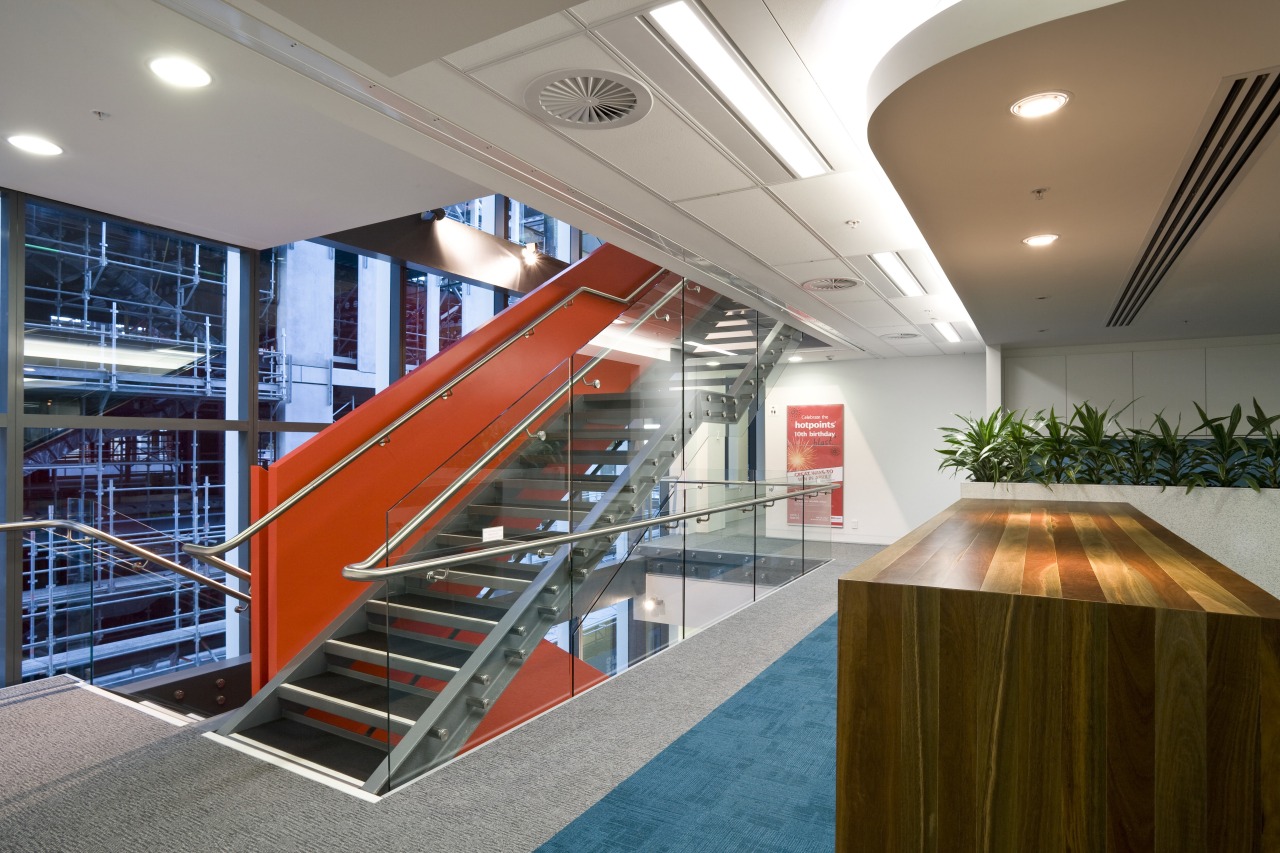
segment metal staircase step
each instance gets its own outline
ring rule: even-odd
[[[428,635],[410,638],[407,631],[398,631],[390,636],[387,631],[372,629],[360,633],[327,640],[322,649],[331,658],[355,660],[375,665],[388,667],[392,670],[446,680],[452,676],[471,654],[469,649],[455,648],[440,642]]]
[[[467,507],[467,513],[471,515],[489,517],[535,518],[549,520],[565,520],[570,513],[587,513],[596,506],[594,501],[541,500],[521,498],[518,503],[488,504],[477,504]]]
[[[366,604],[366,610],[398,618],[404,618],[426,623],[486,633],[496,626],[502,614],[501,609],[438,599],[414,594],[393,596],[390,602],[371,600]]]
[[[385,728],[389,725],[392,731],[398,734],[404,734],[431,703],[429,698],[396,689],[395,682],[378,685],[332,672],[327,672],[282,685],[279,690],[280,698],[311,709],[327,712],[375,728]]]

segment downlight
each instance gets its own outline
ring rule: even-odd
[[[1056,112],[1064,107],[1070,99],[1070,94],[1063,91],[1051,91],[1034,94],[1023,98],[1011,105],[1010,110],[1016,116],[1027,119],[1042,117]]]
[[[596,70],[577,69],[559,71],[537,78],[525,90],[525,100],[527,108],[545,121],[580,129],[601,129],[621,127],[638,121],[648,113],[652,106],[652,95],[638,82],[621,74]]]
[[[40,156],[55,156],[63,153],[63,148],[44,138],[31,135],[15,135],[8,137],[7,141],[16,148],[28,153]]]
[[[1023,243],[1032,247],[1044,247],[1050,245],[1060,238],[1058,234],[1041,234],[1027,237],[1022,240]]]

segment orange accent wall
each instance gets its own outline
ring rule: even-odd
[[[527,392],[539,383],[558,384],[546,377],[622,313],[623,305],[592,294],[581,294],[542,323],[531,337],[519,340],[475,373],[455,384],[449,399],[437,400],[395,432],[389,444],[369,451],[259,534],[252,548],[254,579],[253,631],[255,690],[271,677],[362,592],[366,585],[342,579],[341,567],[364,558],[387,539],[387,510],[436,468],[464,469],[501,430],[491,428],[496,413],[510,412],[512,422],[546,397]],[[448,386],[459,374],[582,285],[618,297],[626,297],[660,269],[615,247],[604,246],[426,363],[252,479],[254,512],[262,513],[280,503],[422,399]]]
[[[607,679],[605,674],[585,661],[571,655],[556,645],[544,640],[536,648],[469,738],[461,751],[465,752],[563,702],[575,695]]]

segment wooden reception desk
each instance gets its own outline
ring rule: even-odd
[[[1213,851],[1280,850],[1280,602],[1126,504],[966,499],[840,578],[837,763],[837,849],[864,851]]]

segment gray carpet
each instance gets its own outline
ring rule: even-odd
[[[177,728],[57,679],[0,691],[0,851],[161,851],[184,850],[306,851],[341,850],[420,851],[530,851],[547,840],[771,664],[835,611],[835,577],[877,551],[877,546],[834,546],[836,560],[655,658],[373,805],[230,750],[202,737],[196,727]]]

